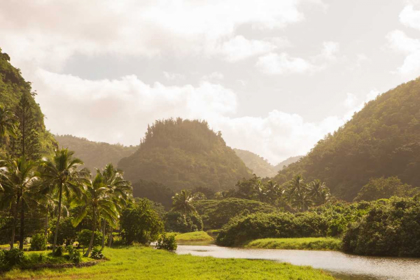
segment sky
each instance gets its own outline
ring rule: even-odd
[[[91,140],[128,145],[138,145],[146,130],[155,120],[173,117],[206,120],[214,131],[220,131],[229,147],[249,150],[262,156],[274,164],[289,157],[306,154],[318,141],[344,124],[369,101],[400,84],[420,76],[420,1],[394,0],[354,0],[350,1],[318,0],[123,0],[0,0],[0,48],[10,55],[12,64],[20,69],[25,79],[32,82],[33,90],[37,92],[36,99],[45,114],[47,127],[53,134],[70,134]]]

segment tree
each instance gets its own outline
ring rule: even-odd
[[[325,183],[320,181],[321,180],[317,179],[308,184],[308,191],[309,196],[313,202],[317,205],[321,205],[327,202],[329,199],[331,195],[329,190]]]
[[[24,224],[25,208],[29,202],[33,201],[34,193],[34,188],[39,180],[39,175],[36,171],[36,164],[31,161],[27,161],[22,158],[9,161],[0,171],[0,179],[2,192],[1,205],[7,209],[10,209],[13,217],[11,238],[10,241],[10,248],[13,249],[16,230],[16,222],[18,218],[18,212],[20,209],[20,249],[23,250],[24,232]]]
[[[90,241],[88,249],[85,254],[85,256],[89,256],[94,244],[94,233],[95,233],[97,224],[100,219],[104,219],[113,226],[116,226],[117,219],[119,214],[115,203],[106,182],[105,178],[98,169],[95,178],[86,185],[86,189],[83,193],[81,201],[84,204],[78,216],[73,219],[73,226],[76,226],[84,219],[88,212],[90,212],[92,216],[92,232]]]
[[[287,188],[286,193],[288,199],[292,204],[292,206],[296,207],[298,210],[303,211],[307,210],[310,204],[310,198],[307,193],[308,192],[308,188],[306,184],[305,184],[302,176],[300,175],[296,175],[289,183]]]
[[[71,196],[75,195],[79,197],[81,196],[84,182],[86,182],[85,177],[87,172],[86,170],[78,171],[78,167],[84,163],[79,159],[73,158],[74,152],[64,149],[56,150],[55,154],[52,159],[44,161],[41,166],[42,178],[44,179],[45,183],[44,193],[48,193],[56,191],[58,195],[58,204],[57,219],[54,236],[53,250],[55,250],[57,243],[57,239],[60,223],[62,203],[63,203],[63,191],[68,201],[70,201],[73,197]]]
[[[368,201],[376,200],[385,198],[389,198],[393,196],[406,197],[410,196],[414,196],[417,190],[409,185],[402,183],[398,177],[390,177],[386,178],[382,177],[380,178],[374,178],[370,179],[368,183],[362,187],[362,188],[355,199],[355,201],[359,201],[363,200]]]
[[[0,106],[0,140],[9,136],[15,136],[16,123],[16,119],[14,114],[13,113],[13,112],[2,106]]]
[[[107,164],[102,172],[102,175],[105,183],[108,190],[108,194],[116,207],[119,216],[122,211],[123,207],[125,207],[132,196],[132,188],[131,183],[123,178],[123,173],[121,170],[115,169],[112,164]],[[102,235],[103,233],[102,242],[102,250],[105,245],[105,240],[107,221],[106,219],[103,219],[103,224]],[[115,219],[112,224],[116,224],[117,220]],[[112,232],[111,230],[109,238],[113,237],[112,236]]]
[[[186,215],[190,213],[194,213],[197,211],[196,210],[192,203],[194,199],[194,197],[189,190],[183,190],[180,192],[175,194],[173,198],[173,203],[171,211],[178,212],[182,213],[182,214]]]
[[[161,233],[163,232],[164,228],[163,224],[159,216],[153,208],[149,200],[145,199],[138,199],[135,203],[131,203],[128,207],[124,209],[121,215],[120,222],[121,231],[124,242],[128,245],[134,242],[138,242],[144,244],[148,244],[153,241],[156,241]]]

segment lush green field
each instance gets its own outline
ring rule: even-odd
[[[116,279],[120,280],[123,279],[274,279],[303,280],[334,279],[333,277],[322,271],[307,267],[293,266],[289,264],[282,264],[269,261],[234,259],[220,259],[209,257],[199,257],[188,255],[178,255],[165,251],[142,247],[127,247],[129,248],[113,249],[105,248],[104,253],[110,260],[90,267],[62,269],[58,270],[47,269],[31,271],[14,270],[0,276],[3,279],[49,279],[53,278],[68,279],[105,279],[109,280]]]
[[[340,250],[341,246],[341,240],[334,238],[267,238],[265,239],[258,239],[250,242],[244,247],[249,248],[253,248],[276,249],[286,249],[309,250]]]

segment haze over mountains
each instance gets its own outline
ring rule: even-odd
[[[379,96],[375,100],[371,101],[347,123],[332,135],[328,135],[317,144],[308,155],[281,171],[275,178],[277,182],[283,183],[290,179],[296,174],[302,174],[308,181],[317,178],[326,182],[333,194],[342,199],[351,200],[355,197],[360,189],[372,178],[396,176],[404,182],[413,186],[420,186],[420,78],[401,85]]]

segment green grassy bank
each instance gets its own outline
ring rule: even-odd
[[[109,280],[114,279],[122,280],[127,279],[255,279],[314,280],[323,279],[330,280],[335,279],[325,272],[308,267],[303,267],[277,263],[269,261],[234,259],[220,259],[209,257],[199,257],[188,255],[177,255],[173,253],[165,251],[142,247],[126,247],[128,248],[115,249],[105,248],[104,255],[111,260],[89,267],[78,268],[50,269],[44,269],[32,271],[28,270],[14,270],[6,273],[0,276],[1,279],[52,279],[56,278],[61,280],[66,279],[105,279]]]
[[[245,245],[246,248],[275,249],[285,249],[308,250],[340,250],[341,246],[341,240],[334,238],[269,238],[265,239],[259,239],[252,241]]]

